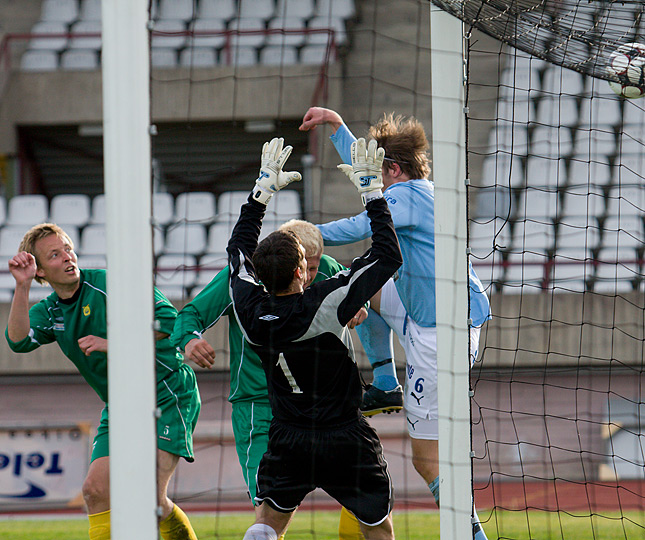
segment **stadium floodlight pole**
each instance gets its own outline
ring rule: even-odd
[[[433,177],[435,188],[435,254],[437,325],[439,441],[440,513],[440,535],[442,539],[472,538],[471,456],[469,381],[468,276],[466,252],[466,191],[463,40],[462,24],[458,19],[431,5],[430,27],[431,47],[432,128]]]
[[[104,147],[108,273],[107,278],[108,354],[111,523],[111,539],[116,540],[158,540],[156,491],[155,358],[152,264],[150,114],[149,71],[148,0],[111,0],[102,2],[102,58]]]

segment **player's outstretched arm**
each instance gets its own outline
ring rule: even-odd
[[[29,334],[30,329],[29,308],[29,293],[33,279],[36,275],[37,266],[34,256],[26,252],[20,252],[8,261],[9,269],[16,283],[15,291],[10,310],[7,329],[7,334],[10,340],[14,342],[18,342],[26,338]]]
[[[302,131],[314,130],[318,125],[329,124],[334,134],[343,124],[343,119],[337,112],[330,109],[319,107],[311,107],[305,114],[301,126],[298,128]]]
[[[185,355],[187,359],[204,368],[211,369],[213,365],[216,356],[215,351],[213,348],[205,339],[196,337],[188,342],[185,347]]]

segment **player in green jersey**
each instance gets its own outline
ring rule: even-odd
[[[29,352],[42,345],[56,341],[63,352],[77,367],[82,375],[105,404],[94,442],[89,470],[82,489],[90,521],[89,535],[91,540],[110,540],[110,528],[108,417],[108,380],[107,369],[106,270],[79,270],[71,239],[59,226],[47,223],[35,226],[26,233],[20,245],[18,254],[9,261],[9,269],[15,280],[16,286],[5,335],[11,349],[16,352]],[[163,540],[197,539],[186,514],[167,497],[167,486],[181,456],[191,463],[194,459],[192,436],[200,409],[201,402],[194,372],[167,339],[173,328],[177,311],[161,292],[155,289],[157,403],[161,414],[157,422],[157,484],[158,502],[162,510],[159,528]],[[55,292],[29,309],[29,290],[34,279],[40,283],[48,282]]]
[[[215,350],[203,337],[203,333],[214,325],[223,316],[229,316],[230,386],[229,400],[232,405],[232,423],[238,457],[251,500],[254,501],[256,493],[256,475],[260,460],[267,448],[269,427],[272,416],[268,398],[266,377],[259,358],[245,340],[234,316],[229,291],[229,270],[227,266],[218,273],[208,285],[189,303],[179,312],[171,338],[171,342],[185,352],[186,358],[205,368],[211,368],[215,358]],[[280,226],[280,230],[290,230],[298,235],[305,250],[308,264],[306,285],[331,277],[346,268],[331,257],[323,254],[323,243],[321,234],[313,224],[300,220],[292,220]],[[363,308],[350,323],[350,328],[360,324],[368,314]]]

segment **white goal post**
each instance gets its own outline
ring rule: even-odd
[[[432,111],[432,165],[435,190],[435,257],[437,324],[439,438],[439,467],[441,502],[440,511],[440,529],[441,539],[472,538],[471,455],[469,384],[468,273],[466,251],[466,190],[465,141],[463,32],[461,21],[432,5],[430,20]]]

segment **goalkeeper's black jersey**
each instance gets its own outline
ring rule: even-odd
[[[277,421],[308,429],[333,428],[356,420],[359,414],[361,387],[349,330],[346,325],[357,312],[385,283],[402,264],[401,254],[387,204],[382,198],[367,203],[367,213],[371,220],[372,246],[363,256],[355,259],[350,268],[329,279],[313,284],[302,293],[283,296],[269,295],[255,277],[251,256],[256,247],[265,206],[250,198],[242,212],[228,245],[231,291],[235,314],[246,338],[260,356],[267,377],[269,397],[274,417]]]

